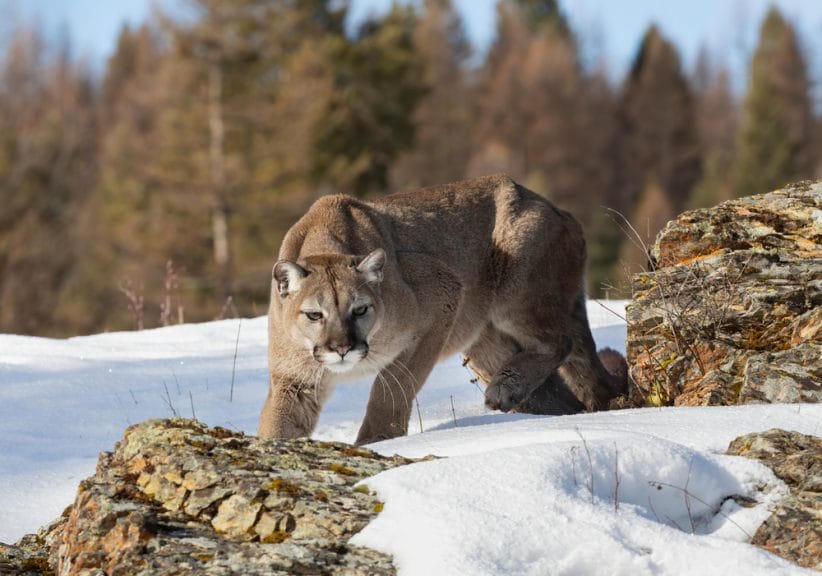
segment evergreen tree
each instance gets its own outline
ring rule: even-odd
[[[617,172],[617,156],[613,153],[618,147],[618,135],[616,129],[616,102],[604,69],[600,69],[586,81],[586,113],[580,126],[581,131],[577,136],[588,143],[580,161],[584,171],[584,185],[588,187],[588,195],[580,194],[589,211],[590,222],[587,227],[588,247],[588,268],[587,273],[588,293],[590,297],[620,297],[616,288],[620,282],[611,274],[618,258],[622,233],[615,220],[616,215],[611,210],[620,208],[620,196],[618,187],[614,185]]]
[[[630,294],[630,290],[625,286],[624,277],[616,267],[619,257],[624,235],[622,223],[618,216],[608,210],[608,205],[604,204],[595,209],[591,219],[588,249],[587,275],[586,277],[589,297],[621,298]]]
[[[213,319],[231,296],[233,313],[259,313],[267,301],[270,261],[285,230],[310,201],[311,134],[330,95],[331,75],[327,63],[331,36],[341,37],[343,15],[326,2],[305,1],[289,3],[248,0],[228,3],[217,0],[197,0],[197,18],[180,22],[162,18],[157,43],[166,49],[135,50],[126,35],[115,59],[120,63],[136,52],[147,66],[136,66],[125,91],[115,91],[121,71],[106,79],[104,93],[122,94],[114,99],[113,109],[122,111],[110,125],[101,171],[101,207],[121,213],[119,238],[131,238],[117,260],[120,271],[111,286],[127,277],[144,286],[150,325],[162,294],[166,260],[172,260],[178,269],[186,320]],[[291,198],[298,190],[301,198],[292,202]]]
[[[692,82],[694,93],[700,151],[703,162],[702,176],[695,187],[688,202],[688,208],[710,207],[731,198],[733,148],[736,125],[736,106],[731,92],[729,71],[723,66],[713,66],[707,52],[703,49],[699,55]]]
[[[161,149],[159,143],[160,117],[169,87],[161,81],[163,54],[159,47],[159,40],[147,25],[134,30],[126,26],[121,31],[115,52],[110,58],[102,84],[98,115],[100,119],[97,182],[84,218],[90,221],[83,248],[84,258],[77,275],[73,292],[79,302],[85,302],[89,322],[96,328],[115,329],[133,328],[134,322],[126,300],[117,288],[126,281],[131,281],[149,291],[149,302],[162,284],[164,260],[173,256],[164,250],[174,227],[166,219],[167,211],[163,209],[163,179],[157,168]]]
[[[701,165],[693,95],[681,68],[680,58],[674,46],[666,40],[655,26],[651,26],[644,36],[639,50],[622,90],[619,114],[620,128],[620,184],[622,196],[620,209],[638,229],[643,230],[644,241],[652,242],[664,221],[649,217],[649,212],[641,206],[653,205],[662,214],[675,214],[683,210],[700,175]],[[631,258],[621,265],[631,272],[646,268],[645,256],[626,248],[622,254]]]
[[[512,0],[502,0],[497,5],[497,33],[481,73],[476,93],[476,123],[472,138],[472,152],[467,172],[469,177],[496,172],[506,172],[516,178],[522,179],[530,170],[524,142],[524,135],[530,120],[528,115],[530,108],[521,73],[521,66],[530,42],[531,34]]]
[[[394,4],[390,12],[381,20],[369,20],[362,25],[353,42],[341,37],[332,56],[334,79],[333,91],[322,121],[316,128],[314,143],[314,173],[318,180],[327,184],[333,190],[361,196],[387,191],[389,170],[399,154],[412,146],[414,139],[414,112],[424,92],[421,63],[415,49],[413,36],[417,16],[411,8]]]
[[[560,9],[559,4],[557,0],[514,0],[523,20],[533,32],[542,32],[546,31],[551,34],[557,34],[568,39],[572,39],[572,33],[570,27],[566,18]]]
[[[461,20],[450,0],[425,0],[423,16],[417,22],[414,32],[414,46],[423,66],[423,82],[425,93],[414,114],[415,136],[413,148],[398,158],[391,180],[396,188],[408,188],[425,186],[458,180],[464,176],[470,150],[469,128],[472,120],[469,102],[469,89],[465,65],[471,52]]]
[[[631,229],[623,230],[626,237],[621,244],[619,260],[625,271],[628,275],[649,269],[648,252],[651,248],[658,232],[671,220],[676,216],[668,196],[659,183],[651,178],[641,194],[632,218]]]
[[[589,127],[595,90],[591,90],[578,62],[576,43],[554,2],[501,2],[499,6],[499,23],[497,40],[491,51],[480,90],[480,121],[475,137],[475,151],[468,171],[474,174],[505,170],[545,195],[587,223],[590,217],[592,193],[586,165],[591,156],[589,134],[583,134],[585,127]]]
[[[771,8],[765,18],[760,31],[759,42],[751,64],[750,81],[737,140],[737,156],[734,172],[734,192],[736,196],[763,193],[795,180],[811,177],[813,173],[812,133],[813,119],[807,70],[794,29],[776,8]]]
[[[665,192],[674,211],[680,211],[686,203],[692,188],[700,175],[700,162],[693,96],[683,71],[677,50],[660,32],[656,27],[652,25],[646,33],[623,88],[620,107],[621,130],[623,134],[623,188],[625,207],[630,210],[651,181],[655,181]]]
[[[66,281],[70,277],[78,259],[77,238],[83,231],[78,225],[94,176],[94,99],[91,81],[87,72],[71,62],[67,44],[52,58],[45,52],[39,31],[23,29],[12,37],[0,69],[0,227],[0,331],[33,334],[40,333],[65,334],[79,319],[72,301],[62,299]]]
[[[315,134],[324,121],[334,90],[333,54],[343,39],[344,4],[324,0],[303,0],[289,4],[265,2],[265,20],[260,23],[259,61],[249,73],[243,92],[235,95],[231,105],[230,118],[235,134],[243,134],[233,145],[233,161],[241,168],[244,180],[237,188],[232,206],[232,223],[234,231],[234,299],[244,310],[258,313],[266,308],[269,296],[267,284],[259,279],[270,278],[272,260],[286,231],[327,188],[315,180],[313,171],[315,163]]]

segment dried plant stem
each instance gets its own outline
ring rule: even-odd
[[[162,381],[165,392],[165,397],[163,397],[167,405],[175,418],[179,415],[173,405],[167,385],[164,379]]]
[[[589,449],[587,443],[585,439],[581,433],[578,428],[575,428],[576,433],[577,433],[582,441],[588,462],[589,466],[589,478],[588,483],[586,486],[590,494],[592,505],[594,502],[594,478],[592,460]]]
[[[119,290],[127,297],[129,308],[134,316],[135,326],[137,330],[144,330],[144,299],[142,290],[135,287],[131,279],[126,278],[119,284]]]
[[[235,343],[235,347],[233,359],[232,372],[230,390],[230,402],[233,402],[233,394],[235,378],[236,368],[236,363],[238,352],[238,348],[241,328],[242,322],[241,318],[238,323],[238,327],[237,332]]]
[[[418,416],[419,422],[420,433],[423,433],[423,426],[420,407],[419,404],[418,397],[417,399],[416,395],[414,399]]]
[[[197,420],[196,415],[194,407],[193,396],[191,391],[190,388],[188,392],[189,394],[190,402],[192,415],[192,419]]]

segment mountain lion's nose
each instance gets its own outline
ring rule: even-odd
[[[351,350],[351,346],[347,344],[343,345],[332,345],[332,349],[338,353],[341,357],[344,357],[347,352]]]

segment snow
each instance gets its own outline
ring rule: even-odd
[[[630,430],[544,429],[541,441],[464,453],[443,459],[389,471],[365,482],[387,502],[382,513],[351,541],[393,554],[408,574],[687,574],[736,573],[740,565],[746,574],[791,573],[789,565],[744,542],[768,516],[767,505],[786,493],[783,485],[764,467],[747,459],[705,453],[668,440]],[[757,495],[758,484],[771,487],[763,505],[746,509],[725,498],[732,495]]]
[[[641,409],[557,417],[495,414],[484,409],[482,391],[456,356],[438,365],[420,395],[409,425],[409,436],[372,445],[380,453],[420,457],[431,454],[443,457],[388,471],[364,482],[385,502],[384,511],[352,541],[393,554],[401,574],[811,574],[745,542],[787,490],[768,468],[752,461],[722,454],[731,440],[741,434],[778,427],[819,435],[822,416],[820,405],[757,405],[738,407]],[[153,417],[194,416],[206,423],[254,434],[267,386],[265,317],[55,340],[0,334],[0,541],[11,542],[55,518],[73,500],[79,480],[93,473],[99,451],[111,449],[127,425]],[[314,437],[353,442],[364,412],[371,381],[362,380],[339,386],[325,408]],[[597,343],[624,352],[624,302],[589,302],[589,316]],[[740,497],[755,498],[757,506],[740,506]]]

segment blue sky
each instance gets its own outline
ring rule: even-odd
[[[730,66],[739,85],[744,85],[745,59],[755,44],[758,27],[770,3],[776,4],[797,25],[806,47],[812,76],[822,84],[822,1],[817,0],[615,0],[563,0],[561,5],[576,29],[583,32],[586,52],[604,56],[614,75],[619,78],[630,64],[644,30],[654,21],[679,48],[688,67],[692,64],[700,47],[706,45]],[[89,55],[93,62],[102,63],[115,45],[116,37],[123,23],[139,23],[149,15],[153,1],[162,6],[172,2],[157,0],[0,0],[0,8],[15,19],[40,18],[49,34],[58,34],[62,29],[68,32],[76,53]],[[494,37],[496,0],[454,0],[464,19],[469,36],[482,51]],[[351,0],[353,19],[362,19],[370,13],[379,13],[391,6],[391,0]]]

